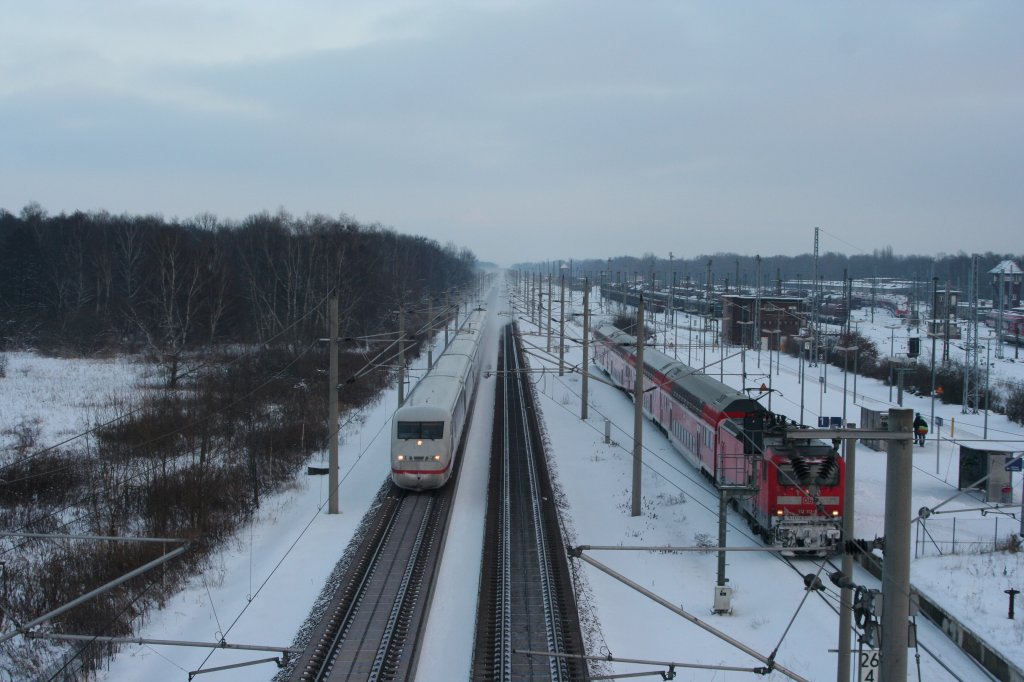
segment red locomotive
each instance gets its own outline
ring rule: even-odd
[[[796,425],[786,426],[785,417],[768,412],[760,403],[707,375],[652,348],[644,348],[644,412],[664,433],[689,463],[720,488],[731,490],[737,507],[766,544],[824,555],[833,552],[841,537],[844,464],[833,446],[819,439],[800,439]],[[594,330],[597,362],[616,384],[631,393],[634,382],[636,338],[607,323]]]

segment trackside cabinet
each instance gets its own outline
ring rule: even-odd
[[[1008,463],[1014,458],[1011,452],[990,448],[976,448],[960,445],[958,489],[973,489],[982,491],[987,502],[1000,503],[1012,503],[1011,473],[1007,468]]]
[[[874,410],[861,406],[861,427],[866,429],[883,430],[888,430],[888,409],[884,410]],[[887,441],[874,439],[861,439],[862,443],[873,450],[883,452],[887,451]]]

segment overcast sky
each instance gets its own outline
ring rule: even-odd
[[[1024,197],[1024,2],[798,2],[335,0],[297,2],[0,0],[0,207],[15,212],[35,200],[51,213],[81,209],[188,217],[204,211],[235,220],[262,210],[349,216],[471,248],[480,259],[500,262],[644,254],[693,256],[724,251],[765,255],[810,253],[816,224],[824,230],[821,250],[854,253],[891,245],[897,253],[1021,252]]]

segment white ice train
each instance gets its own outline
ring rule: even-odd
[[[457,452],[462,439],[479,378],[482,334],[487,311],[479,309],[473,311],[428,373],[416,384],[403,405],[396,410],[392,422],[391,457],[392,482],[399,487],[416,491],[442,487],[451,476]]]

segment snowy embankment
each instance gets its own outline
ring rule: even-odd
[[[326,477],[298,476],[289,491],[264,500],[258,518],[212,559],[210,569],[142,624],[140,637],[283,646],[290,644],[388,472],[388,425],[397,397],[393,389],[342,429],[341,515],[325,515]],[[534,379],[545,421],[573,545],[694,545],[717,536],[717,497],[648,421],[644,427],[643,514],[630,517],[632,405],[619,390],[591,381],[589,419],[579,420],[580,375],[537,374]],[[800,575],[763,554],[730,554],[726,572],[735,591],[731,616],[711,616],[716,555],[637,552],[591,552],[593,557],[766,655],[776,650],[779,663],[811,679],[834,679],[837,626],[834,589],[811,597],[797,610],[805,594]],[[465,679],[468,675],[479,559],[494,377],[481,384],[454,521],[422,658],[421,680]],[[579,565],[588,587],[580,607],[602,624],[591,639],[604,645],[590,653],[668,661],[753,667],[757,662],[595,569]],[[0,405],[3,426],[40,416],[43,443],[52,444],[87,426],[99,394],[129,392],[140,370],[129,363],[44,360],[12,353]],[[1020,554],[936,556],[927,555],[913,562],[913,581],[1021,664],[1022,629],[1006,618],[1006,587],[1021,587]],[[105,680],[185,679],[187,672],[265,658],[271,654],[190,648],[124,645],[105,676]],[[810,369],[802,402],[795,359],[783,356],[773,377],[773,409],[795,417],[803,401],[806,421],[842,413],[843,372],[830,367],[826,392]],[[946,427],[937,458],[934,440],[915,452],[914,509],[938,504],[955,493],[955,449]],[[883,534],[885,455],[858,447],[856,535],[868,538]],[[980,672],[933,627],[920,624],[921,642],[963,679],[983,679]],[[722,357],[719,346],[704,346],[681,315],[676,354],[696,365]],[[880,410],[888,406],[888,387],[861,377],[855,404],[851,384],[845,400],[852,420],[863,403]],[[557,368],[557,355],[546,353],[546,338],[522,320],[534,368]],[[959,407],[937,405],[935,413],[956,420],[959,439],[983,432],[982,415],[961,415]],[[277,668],[266,664],[216,673],[219,680],[271,679]],[[976,511],[957,514],[962,534],[971,523],[988,523],[969,532],[989,538],[994,530],[993,517]],[[747,385],[757,385],[767,378],[768,354],[747,354]],[[922,680],[954,679],[930,654],[921,653]],[[756,547],[744,524],[730,513],[729,545]],[[748,679],[750,674],[680,670],[678,679]],[[990,414],[989,431],[1020,442],[1022,429]],[[724,360],[723,378],[738,385],[741,365],[737,357]],[[908,395],[904,403],[928,416],[931,403],[926,399]],[[566,356],[567,367],[580,366],[582,349],[571,343]],[[944,508],[982,507],[975,498],[961,496]],[[15,382],[20,373],[33,378],[32,399]],[[608,669],[626,673],[652,667],[616,664]],[[612,444],[603,443],[604,418],[612,423]],[[891,331],[880,323],[874,333],[888,345]],[[1015,521],[1002,517],[998,534],[1011,533]],[[866,572],[857,571],[857,582],[874,584]],[[566,334],[579,339],[578,317]],[[819,564],[807,560],[805,572],[817,571]],[[932,520],[928,529],[941,532],[941,522]],[[510,318],[495,314],[496,324]],[[874,328],[862,321],[862,333]]]

